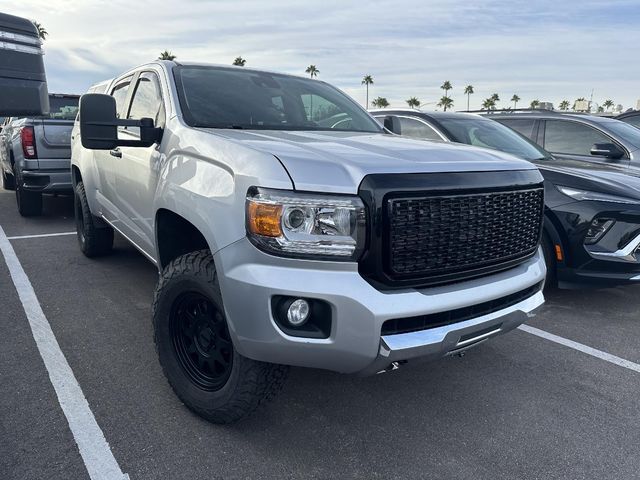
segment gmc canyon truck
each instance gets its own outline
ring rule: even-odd
[[[391,370],[411,359],[451,356],[519,326],[543,301],[544,260],[539,249],[543,211],[543,179],[534,165],[499,152],[456,145],[423,142],[391,135],[349,97],[322,81],[244,68],[159,61],[132,69],[111,81],[104,94],[85,94],[80,101],[79,125],[72,137],[72,170],[78,238],[81,250],[88,258],[108,253],[117,230],[160,270],[152,308],[157,353],[167,379],[178,396],[189,408],[214,423],[230,423],[245,417],[280,390],[290,365],[366,375]]]
[[[4,189],[15,190],[18,211],[23,216],[39,215],[42,211],[42,194],[73,194],[70,170],[70,160],[71,154],[70,137],[78,109],[79,95],[49,94],[50,111],[48,115],[28,117],[13,117],[6,120],[0,132],[0,167]]]

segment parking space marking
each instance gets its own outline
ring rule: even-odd
[[[6,238],[9,240],[25,239],[36,238],[52,237],[59,236],[71,235],[75,235],[77,234],[76,230],[71,232],[65,232],[45,234],[28,235],[16,236],[12,236]]]
[[[518,328],[524,331],[537,336],[582,352],[608,362],[631,370],[640,373],[640,364],[635,363],[625,359],[571,340],[550,333],[527,325],[521,325]]]
[[[68,363],[45,316],[34,290],[9,240],[0,225],[0,247],[15,287],[30,325],[36,344],[42,358],[59,401],[90,477],[92,480],[107,479],[126,480],[130,477],[122,472],[110,448]]]

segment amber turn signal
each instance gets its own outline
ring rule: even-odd
[[[281,225],[282,205],[267,204],[250,201],[247,205],[247,222],[248,228],[251,233],[268,237],[279,237],[283,235]]]

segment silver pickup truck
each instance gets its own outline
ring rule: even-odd
[[[78,111],[79,95],[49,94],[50,112],[47,116],[35,117],[11,117],[4,120],[0,134],[0,167],[4,189],[15,190],[19,213],[24,216],[39,215],[42,211],[42,194],[57,193],[73,194],[70,170],[71,147],[70,142],[71,131]]]
[[[532,164],[495,151],[407,139],[390,134],[348,96],[322,81],[243,68],[158,61],[129,70],[111,81],[102,94],[85,94],[80,101],[79,123],[72,136],[72,165],[78,238],[81,251],[89,257],[109,253],[117,230],[157,266],[160,275],[153,301],[155,340],[160,362],[173,389],[188,407],[212,422],[227,423],[243,418],[279,391],[290,365],[366,375],[391,370],[413,358],[432,359],[459,353],[516,327],[543,303],[542,286],[546,268],[539,247],[543,209],[543,178]]]

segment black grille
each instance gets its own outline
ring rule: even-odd
[[[541,232],[544,201],[542,188],[530,188],[520,190],[459,195],[447,195],[395,198],[387,199],[386,211],[388,228],[386,233],[387,263],[388,274],[393,278],[414,278],[467,273],[492,267],[496,270],[515,260],[527,258],[536,251]]]
[[[460,322],[492,313],[507,308],[520,302],[533,295],[541,289],[543,284],[539,283],[528,288],[504,297],[478,304],[449,311],[426,315],[388,320],[383,323],[381,335],[389,335],[406,333],[434,328]]]

